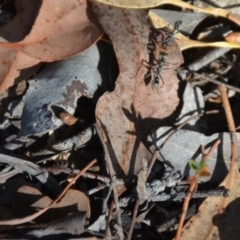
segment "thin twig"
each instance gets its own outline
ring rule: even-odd
[[[71,186],[75,183],[77,179],[93,165],[97,162],[97,160],[93,160],[84,168],[82,170],[78,175],[74,177],[72,181],[69,183],[58,197],[57,199],[52,202],[49,206],[33,214],[23,218],[19,218],[8,220],[6,220],[0,221],[0,225],[15,225],[24,223],[29,222],[33,220],[44,213],[45,212],[52,207],[58,202],[61,200],[61,199],[66,193]]]
[[[109,186],[107,195],[104,199],[102,206],[102,211],[103,213],[106,212],[107,208],[107,204],[109,199],[111,195],[111,191],[112,192],[114,187],[116,186],[113,184],[116,184],[112,181]]]
[[[189,203],[196,188],[198,181],[198,180],[200,176],[198,169],[195,174],[194,179],[191,183],[189,187],[188,192],[184,200],[183,206],[182,209],[181,218],[180,218],[178,227],[176,235],[175,240],[180,240],[181,233],[184,222],[186,216]],[[203,157],[204,159],[202,160],[206,161],[210,156],[210,155],[216,148],[220,143],[220,139],[218,139],[213,145],[210,149],[208,153]]]
[[[229,191],[233,186],[233,182],[235,177],[235,174],[238,170],[237,161],[238,155],[237,140],[235,124],[231,109],[230,105],[226,92],[224,85],[220,85],[219,87],[219,91],[220,91],[224,109],[227,120],[232,144],[231,147],[232,156],[231,157],[231,163],[229,173],[231,173],[231,176],[230,187]]]
[[[91,189],[92,190],[87,191],[87,193],[86,193],[88,196],[93,194],[107,187],[109,185],[105,183],[103,183],[101,184],[96,187]]]
[[[231,139],[231,162],[229,171],[228,176],[229,176],[229,180],[226,187],[230,190],[233,188],[234,184],[234,180],[236,176],[236,174],[239,174],[238,170],[237,161],[238,156],[237,141],[236,130],[234,120],[229,102],[226,92],[225,86],[223,84],[219,86],[219,91],[221,95],[221,97],[227,120],[229,130]],[[227,199],[223,199],[223,201],[221,205],[222,206],[218,208],[218,214],[222,214],[227,205],[228,200]],[[212,239],[213,234],[216,230],[216,225],[212,226],[206,239]]]
[[[148,177],[154,164],[156,160],[158,155],[159,155],[160,150],[157,148],[155,151],[153,156],[150,162],[147,172],[147,177]]]
[[[110,235],[110,227],[109,227],[112,216],[112,212],[114,208],[114,201],[111,201],[111,203],[108,210],[108,216],[106,226],[105,233],[105,237],[104,239]]]
[[[136,220],[136,218],[138,210],[140,203],[139,205],[139,200],[137,199],[135,203],[135,206],[134,207],[132,219],[130,227],[127,238],[127,240],[130,240],[132,237],[134,227]],[[150,162],[147,170],[147,176],[146,181],[148,177],[155,162],[160,151],[159,149],[156,149]]]
[[[222,82],[215,79],[210,78],[197,73],[194,73],[194,75],[198,76],[205,80],[209,82],[211,82],[217,85],[219,85],[219,90],[220,92],[220,87],[221,85],[226,87],[227,89],[232,90],[236,92],[239,92],[240,94],[240,89],[231,85],[224,83],[222,83]]]
[[[113,186],[113,193],[116,209],[117,214],[118,232],[117,230],[120,240],[123,240],[124,236],[123,232],[121,215],[120,210],[118,198],[118,193],[116,187],[116,178],[114,175],[114,171],[111,160],[109,154],[107,146],[107,144],[103,139],[98,129],[97,124],[95,124],[95,126],[96,130],[104,149],[106,163],[108,167],[109,173]]]
[[[231,148],[232,152],[231,163],[229,172],[233,173],[236,170],[237,166],[237,159],[238,155],[237,144],[237,140],[235,124],[231,109],[224,85],[220,85],[219,88],[219,92],[220,90],[223,106],[225,111],[226,119],[227,117],[228,126],[230,134],[232,144]],[[234,174],[232,174],[232,181],[234,178]],[[233,186],[232,184],[231,186]]]
[[[135,203],[135,206],[134,207],[132,219],[130,227],[127,238],[127,240],[131,240],[133,232],[134,227],[136,220],[136,218],[138,210],[140,203],[139,205],[139,200],[137,199]]]
[[[204,161],[207,161],[213,152],[217,147],[220,143],[221,141],[219,138],[213,145],[208,152],[203,158]]]
[[[76,175],[82,170],[69,168],[58,167],[42,167],[42,170],[47,172],[51,172],[54,175],[61,174],[59,173],[72,174]],[[107,184],[109,184],[111,180],[108,177],[97,174],[92,173],[88,172],[87,172],[83,174],[83,177],[91,179],[95,179],[103,182]],[[116,184],[119,185],[124,185],[124,181],[121,179],[116,179]]]

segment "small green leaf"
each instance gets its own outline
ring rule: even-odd
[[[200,160],[202,161],[200,162],[198,168],[199,170],[203,170],[207,164],[206,163],[204,160]]]
[[[195,161],[191,159],[190,161],[189,159],[189,166],[191,170],[193,170],[197,171],[198,169],[198,165]]]

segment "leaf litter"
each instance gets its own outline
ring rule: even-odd
[[[146,16],[144,11],[125,10],[124,14],[116,8],[108,10],[107,5],[105,9],[94,9],[101,19],[103,28],[106,23],[106,31],[112,41],[119,62],[120,74],[117,79],[115,88],[113,92],[102,96],[98,102],[96,109],[97,124],[102,135],[105,135],[105,141],[109,144],[108,149],[117,176],[122,176],[131,177],[139,172],[144,162],[150,160],[148,151],[143,144],[147,133],[165,122],[169,121],[168,117],[175,111],[179,101],[177,93],[178,81],[173,68],[167,71],[162,71],[161,75],[164,82],[163,86],[157,90],[153,91],[150,84],[146,85],[144,79],[146,68],[141,66],[142,59],[148,60],[147,44],[146,40],[139,35],[139,29],[141,29],[142,35],[147,36],[151,34],[149,25],[143,22]],[[174,53],[174,47],[173,47],[168,59],[174,58],[175,65],[182,64],[182,59],[180,52]],[[117,18],[117,23],[111,24],[109,18],[112,14]],[[132,53],[130,59],[128,53],[130,50]],[[127,22],[130,29],[126,29]],[[139,18],[139,23],[135,20]],[[114,120],[109,122],[109,118]],[[121,101],[118,100],[121,95]],[[106,103],[111,102],[111,105]]]
[[[215,66],[214,71],[205,57],[208,50],[188,52],[184,56],[185,64],[180,50],[200,46],[227,46],[231,48],[239,48],[237,43],[216,42],[208,43],[190,40],[178,32],[185,32],[175,27],[182,22],[187,25],[190,20],[181,11],[171,14],[166,10],[150,11],[111,7],[95,1],[88,2],[84,1],[65,2],[39,1],[28,3],[22,0],[15,3],[16,15],[1,27],[0,52],[3,63],[0,68],[1,86],[1,118],[0,191],[2,195],[0,202],[1,236],[10,239],[17,237],[49,237],[53,235],[63,238],[74,235],[80,239],[117,239],[145,239],[174,238],[178,221],[181,221],[175,239],[199,239],[204,239],[217,232],[221,236],[230,236],[228,221],[237,222],[233,214],[238,206],[238,171],[234,162],[238,146],[230,140],[222,107],[217,103],[220,96],[223,100],[229,126],[233,126],[226,100],[223,90],[214,88],[209,81],[220,84],[222,80],[230,79],[226,86],[232,86],[231,91],[237,90],[229,76],[236,74],[232,65],[237,64],[237,58],[234,51],[224,52],[225,56],[211,60],[211,66]],[[239,19],[225,10],[201,8],[203,12],[223,16],[238,24]],[[239,124],[237,97],[232,92],[230,96],[235,120]],[[186,67],[198,59],[203,62],[197,72],[192,72]],[[128,3],[131,8],[143,8],[145,2],[133,3]],[[181,1],[176,1],[177,6],[196,8]],[[199,14],[196,18],[199,25],[207,15]],[[193,82],[200,76],[205,79],[205,83]],[[159,27],[155,30],[147,20],[148,16],[154,25]],[[182,227],[184,217],[192,219]],[[211,156],[206,157],[205,150],[211,149]],[[178,79],[177,72],[181,64],[182,68]],[[217,147],[213,144],[220,139],[221,143]],[[190,35],[194,30],[193,26],[188,29]],[[230,127],[230,132],[236,132],[235,127]],[[98,41],[104,31],[103,41]],[[198,201],[206,198],[202,205]],[[190,13],[191,20],[196,13]],[[122,4],[115,1],[113,5]]]
[[[62,1],[39,1],[28,3],[30,2],[24,1],[17,1],[18,3],[16,6],[17,13],[13,20],[3,27],[1,34],[0,44],[2,55],[2,59],[6,59],[3,65],[8,65],[1,70],[1,92],[8,87],[16,83],[15,80],[22,80],[31,76],[34,72],[30,70],[40,62],[50,62],[62,59],[73,55],[86,49],[99,39],[102,34],[102,30],[98,24],[96,19],[87,5],[87,1],[74,1],[69,4]],[[16,70],[26,72],[24,76],[19,79],[16,75]],[[10,80],[7,79],[9,74],[12,74]],[[85,40],[79,42],[79,37]],[[12,29],[19,29],[19,31],[12,31]],[[18,34],[13,34],[13,32]]]

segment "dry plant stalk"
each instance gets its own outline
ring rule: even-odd
[[[178,240],[180,240],[182,228],[183,228],[184,221],[186,216],[189,203],[191,198],[195,191],[197,187],[198,181],[201,176],[201,168],[200,170],[198,169],[195,174],[193,178],[189,187],[188,192],[184,200],[181,216],[178,227],[175,239]],[[207,160],[220,143],[221,142],[219,138],[212,146],[206,155],[204,155],[202,161],[206,162]]]
[[[112,183],[111,184],[114,198],[116,210],[117,212],[117,221],[118,225],[117,232],[120,240],[123,240],[124,238],[123,230],[122,226],[122,222],[120,210],[118,198],[118,193],[116,187],[116,176],[114,176],[114,171],[113,167],[108,150],[107,145],[107,144],[103,139],[100,133],[96,124],[95,125],[96,130],[98,134],[98,135],[103,147],[105,155],[105,159],[107,167],[108,167],[109,173],[111,180]]]
[[[222,83],[218,88],[220,92],[224,110],[225,110],[225,114],[227,119],[228,126],[230,134],[231,142],[231,163],[228,175],[230,179],[227,187],[229,191],[233,188],[235,176],[238,172],[237,160],[238,156],[237,141],[236,131],[235,124],[230,105],[226,91],[226,87]],[[223,203],[220,208],[219,206],[218,213],[220,214],[223,212],[227,205],[227,198],[225,198],[224,200],[223,198]],[[216,230],[216,226],[212,226],[212,227],[206,239],[207,240],[208,240],[212,239],[213,235],[214,234]]]
[[[231,159],[231,164],[230,169],[228,174],[229,180],[225,187],[230,190],[233,188],[234,182],[235,177],[238,172],[237,162],[236,162],[238,154],[237,151],[237,142],[235,125],[234,121],[229,102],[226,92],[226,87],[222,83],[219,87],[219,89],[221,96],[222,101],[225,112],[226,118],[227,118],[228,126],[231,138],[232,145],[231,146],[231,150],[232,154]],[[228,201],[226,198],[224,198],[221,205],[218,209],[218,213],[220,214],[223,212],[227,205]],[[214,234],[216,230],[216,226],[212,225],[208,235],[205,239],[208,240],[212,239],[213,235]],[[181,227],[179,222],[179,227],[177,232],[176,239],[180,239],[181,230],[182,226]],[[182,220],[181,225],[184,224]]]
[[[127,240],[131,240],[133,232],[134,227],[136,220],[136,218],[138,210],[140,203],[139,205],[139,200],[137,199],[135,203],[135,206],[134,207],[132,219],[130,227],[127,238]],[[159,149],[156,149],[150,162],[147,170],[147,177],[148,177],[155,162],[160,151]],[[146,179],[147,181],[147,178]]]

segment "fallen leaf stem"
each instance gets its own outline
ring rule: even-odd
[[[110,227],[109,227],[112,216],[113,208],[114,210],[114,201],[111,201],[111,205],[110,203],[108,210],[108,214],[106,226],[105,233],[105,238],[106,238],[110,235],[111,231],[110,232]]]

